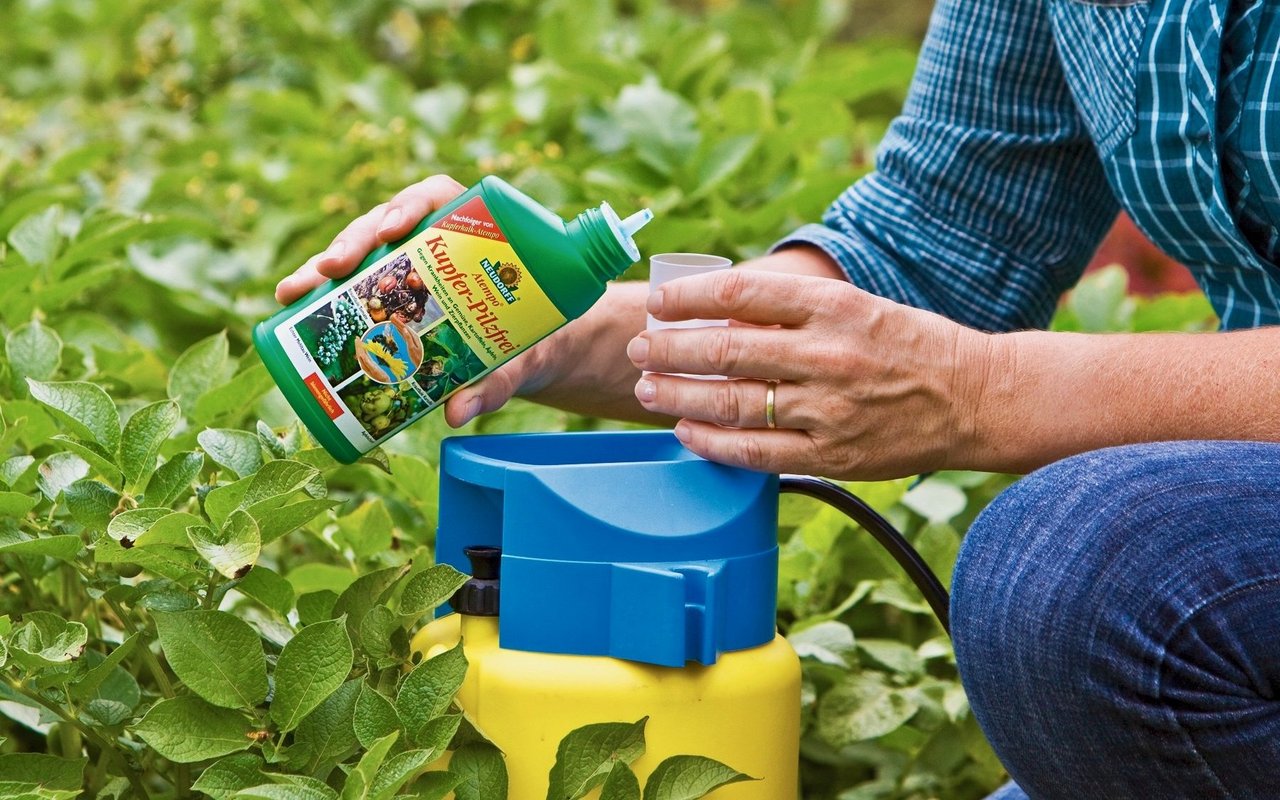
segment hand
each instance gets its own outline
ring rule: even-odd
[[[648,298],[648,311],[661,320],[730,319],[731,327],[662,330],[642,333],[629,343],[627,353],[636,367],[658,373],[723,375],[735,380],[702,380],[652,373],[636,383],[636,397],[647,410],[682,418],[674,432],[690,450],[712,460],[763,471],[808,473],[847,479],[885,479],[961,464],[970,448],[989,337],[931,313],[893,303],[836,280],[736,269],[667,283]],[[768,381],[775,381],[775,431],[765,427]]]
[[[292,274],[280,281],[276,289],[276,300],[282,304],[290,303],[327,280],[343,278],[350,274],[369,253],[380,245],[406,237],[420,220],[466,190],[464,186],[446,175],[433,175],[400,191],[391,201],[380,204],[348,224],[323,251],[313,256]]]

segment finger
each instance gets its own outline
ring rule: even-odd
[[[719,380],[711,381],[656,374],[650,374],[637,381],[635,393],[642,406],[651,412],[738,428],[767,428],[768,382],[757,380]],[[818,420],[806,412],[807,405],[800,401],[798,386],[783,383],[774,386],[775,426],[780,429],[812,429]]]
[[[704,327],[700,328],[646,331],[639,334],[628,343],[627,354],[636,367],[646,371],[771,379],[806,380],[821,370],[821,364],[808,354],[802,335],[787,330],[747,327]]]
[[[335,279],[345,277],[374,249],[380,244],[376,236],[376,231],[388,204],[384,203],[375,207],[365,214],[351,221],[332,241],[327,248],[315,257],[316,268],[324,276]]]
[[[455,428],[462,427],[480,414],[496,411],[512,398],[524,383],[528,375],[527,365],[528,359],[516,358],[501,367],[480,380],[458,391],[446,401],[445,413],[446,423]]]
[[[812,440],[806,432],[792,430],[771,430],[726,428],[708,422],[682,420],[675,426],[675,434],[685,447],[703,458],[720,463],[765,472],[793,472],[804,473],[819,472],[821,465],[814,462]]]
[[[848,284],[839,284],[828,279],[751,270],[729,269],[708,274],[677,279],[664,284],[650,295],[647,304],[647,311],[660,320],[673,321],[692,319],[731,319],[758,325],[800,325],[812,319],[824,309],[832,305],[834,292],[852,289]]]
[[[315,263],[316,257],[315,255],[293,273],[280,281],[277,285],[275,295],[277,301],[283,305],[287,305],[321,284],[327,279],[316,270]]]
[[[433,175],[402,190],[386,205],[385,213],[376,229],[376,236],[382,242],[397,240],[409,234],[416,225],[427,215],[446,204],[465,191],[465,187],[447,175]]]

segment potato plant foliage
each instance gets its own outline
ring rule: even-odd
[[[18,0],[7,5],[0,45],[0,449],[0,797],[439,798],[498,800],[507,792],[502,756],[462,719],[452,699],[467,667],[460,649],[416,661],[408,639],[463,577],[432,562],[438,441],[448,432],[440,418],[427,419],[355,466],[336,465],[300,430],[248,343],[249,325],[273,311],[273,282],[320,248],[351,218],[422,175],[447,171],[466,183],[492,171],[563,212],[607,200],[622,209],[650,205],[661,220],[643,234],[647,252],[690,250],[750,258],[791,227],[817,218],[828,201],[868,167],[871,150],[902,97],[914,63],[913,45],[856,42],[857,20],[845,2],[521,0],[398,3]],[[1004,778],[968,709],[948,643],[917,592],[866,536],[815,502],[787,497],[782,506],[779,622],[804,661],[803,795],[810,800],[978,798]],[[644,721],[606,720],[565,737],[548,797],[692,798],[749,777],[691,753],[667,761],[642,789],[628,765],[643,751]],[[948,575],[964,528],[1009,477],[942,473],[913,486],[908,480],[853,487],[904,528],[940,575]],[[1059,327],[1087,330],[1203,327],[1209,315],[1201,298],[1127,299],[1122,272],[1092,278],[1061,314]],[[591,429],[611,424],[518,402],[467,427],[470,432]]]

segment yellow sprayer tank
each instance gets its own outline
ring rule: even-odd
[[[678,754],[710,757],[759,780],[723,786],[714,793],[715,800],[797,800],[801,675],[797,656],[775,629],[777,477],[713,464],[688,453],[668,431],[453,437],[442,448],[437,559],[475,576],[451,602],[455,610],[420,631],[413,646],[430,658],[462,640],[469,667],[458,700],[471,722],[505,753],[510,782],[509,800],[545,800],[558,744],[571,730],[593,723],[646,721],[646,752],[633,766],[642,783],[660,761]]]

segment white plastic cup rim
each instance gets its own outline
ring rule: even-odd
[[[650,259],[650,267],[659,266],[675,270],[689,270],[691,274],[704,271],[712,271],[731,267],[733,263],[730,259],[720,256],[705,254],[681,252],[652,255]]]

